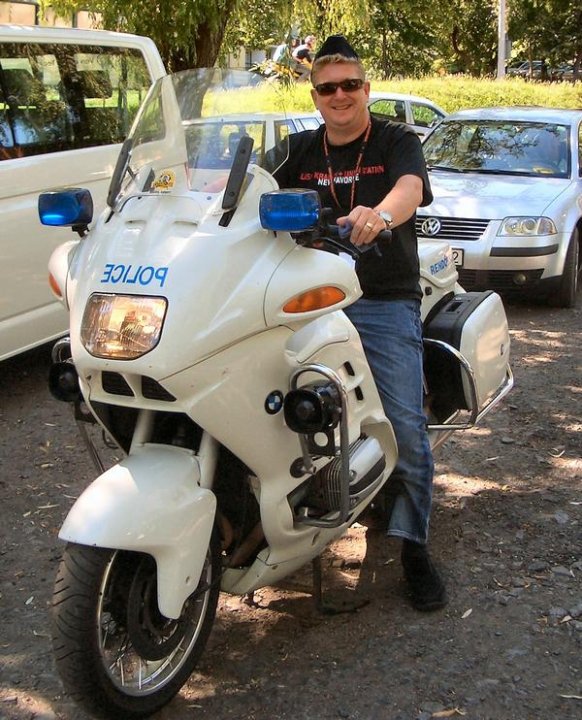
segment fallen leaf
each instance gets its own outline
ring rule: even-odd
[[[461,619],[465,619],[470,616],[473,610],[470,607],[461,617]]]
[[[452,717],[456,715],[465,716],[466,714],[464,711],[456,707],[450,709],[439,711],[431,715],[431,718],[443,718]]]

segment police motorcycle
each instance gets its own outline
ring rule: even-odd
[[[56,343],[50,381],[53,395],[70,403],[100,473],[71,507],[58,536],[66,543],[56,580],[52,609],[55,660],[67,693],[96,717],[145,718],[169,702],[190,677],[210,634],[220,592],[242,595],[276,583],[311,561],[352,525],[380,491],[395,466],[398,450],[391,424],[385,416],[357,332],[341,310],[361,296],[357,275],[343,255],[359,251],[327,221],[316,192],[281,190],[264,166],[270,141],[255,102],[279,96],[271,84],[263,92],[252,75],[250,90],[230,72],[192,70],[159,79],[150,91],[121,150],[109,190],[107,208],[92,222],[92,201],[88,191],[74,187],[41,194],[38,214],[45,225],[70,226],[79,235],[54,251],[49,264],[51,286],[70,313],[70,336]],[[496,293],[465,293],[459,286],[449,246],[429,240],[420,246],[426,350],[426,410],[434,448],[452,431],[472,427],[510,390],[509,335],[502,303]],[[123,460],[106,469],[91,437],[96,427],[123,452]]]

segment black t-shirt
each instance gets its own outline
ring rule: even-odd
[[[402,175],[413,174],[423,180],[423,196],[421,205],[428,205],[433,200],[419,137],[413,130],[404,124],[381,120],[372,116],[371,130],[361,163],[354,195],[354,206],[361,205],[373,207],[380,203]],[[349,144],[340,146],[328,145],[336,195],[342,208],[337,207],[329,188],[329,174],[325,157],[323,139],[326,128],[323,124],[316,130],[289,135],[289,158],[274,174],[281,188],[301,187],[317,190],[323,207],[333,208],[333,219],[349,214],[355,170],[365,133]],[[406,222],[394,229],[392,239],[387,242],[380,242],[381,257],[375,251],[369,251],[359,258],[356,267],[364,297],[376,299],[421,298],[417,242],[414,216]]]

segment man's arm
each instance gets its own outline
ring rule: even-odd
[[[352,225],[351,242],[356,245],[367,244],[373,242],[377,235],[386,228],[386,222],[377,214],[381,211],[386,211],[392,216],[393,222],[391,226],[393,228],[407,221],[415,212],[422,202],[423,196],[423,181],[419,176],[407,174],[400,177],[393,187],[380,203],[373,207],[357,206],[346,216],[338,218],[338,225]]]
[[[392,228],[406,222],[416,211],[422,201],[423,193],[423,184],[421,178],[415,175],[408,174],[403,176],[398,179],[395,185],[385,197],[374,209],[375,212],[385,211],[389,212],[393,220]]]

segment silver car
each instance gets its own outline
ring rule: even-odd
[[[434,197],[432,204],[419,209],[416,222],[419,239],[444,239],[452,246],[461,284],[466,289],[492,289],[507,295],[531,293],[546,299],[551,306],[574,307],[580,266],[580,245],[582,234],[582,110],[549,109],[538,107],[503,107],[460,111],[449,116],[436,127],[423,144]]]

